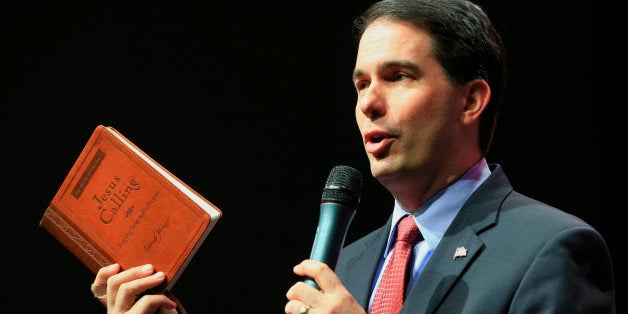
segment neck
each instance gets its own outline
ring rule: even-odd
[[[434,167],[427,171],[423,171],[419,169],[404,172],[393,177],[383,178],[379,179],[381,183],[385,186],[397,201],[402,209],[410,213],[414,212],[426,202],[440,191],[448,186],[465,174],[470,169],[483,157],[480,156],[462,163],[455,164],[455,166],[443,166],[441,171],[433,171]]]

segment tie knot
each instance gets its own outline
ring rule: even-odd
[[[397,241],[403,241],[407,243],[412,244],[416,241],[420,234],[417,226],[413,216],[412,215],[408,215],[401,220],[398,225],[397,236]]]

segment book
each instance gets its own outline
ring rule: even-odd
[[[39,225],[55,238],[90,270],[95,274],[100,268],[118,262],[123,270],[149,263],[153,264],[155,271],[163,271],[167,277],[163,284],[149,291],[151,293],[166,293],[170,291],[222,215],[222,211],[152,158],[114,128],[110,126],[98,125],[93,132],[41,217]]]

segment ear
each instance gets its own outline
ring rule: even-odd
[[[488,104],[491,94],[490,86],[488,84],[484,79],[475,79],[465,84],[466,101],[462,111],[461,122],[466,125],[469,125],[479,120],[481,114]]]

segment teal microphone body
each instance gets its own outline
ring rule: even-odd
[[[310,256],[310,259],[319,261],[325,263],[333,270],[335,270],[346,236],[349,226],[355,215],[360,199],[360,192],[362,184],[362,177],[359,171],[351,167],[340,165],[333,168],[330,173],[322,193],[319,218],[318,224]],[[304,282],[315,288],[320,289],[316,282],[310,278],[306,278]]]

